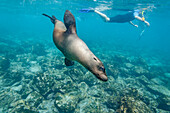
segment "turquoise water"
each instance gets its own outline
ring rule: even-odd
[[[170,35],[169,31],[170,27],[170,1],[152,0],[104,0],[64,0],[60,1],[56,0],[22,0],[14,0],[12,1],[0,0],[0,112],[5,113],[21,112],[26,113],[74,113],[123,113],[170,113],[170,67]],[[77,31],[78,36],[85,42],[90,49],[104,64],[108,78],[108,82],[103,82],[99,80],[90,72],[77,62],[72,67],[66,67],[64,63],[64,56],[55,46],[52,39],[52,34],[54,26],[49,19],[43,16],[42,13],[50,15],[55,15],[58,20],[63,20],[65,10],[70,10],[75,17],[76,21]],[[146,8],[145,18],[150,23],[150,27],[147,27],[142,23],[136,20],[132,21],[140,26],[137,28],[127,23],[107,23],[102,20],[100,16],[93,12],[89,13],[80,13],[79,10],[84,8],[94,8],[111,17],[121,14],[127,13],[127,11],[121,11],[115,9],[128,9],[130,10]],[[144,31],[140,40],[138,39],[143,29]]]

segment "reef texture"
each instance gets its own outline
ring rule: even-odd
[[[92,48],[95,53],[104,63],[109,79],[107,82],[103,82],[95,78],[96,77],[84,68],[84,67],[77,63],[71,67],[66,67],[64,64],[64,56],[54,47],[49,46],[48,44],[44,44],[28,42],[22,42],[22,44],[18,44],[9,45],[2,43],[0,45],[4,47],[1,49],[0,64],[0,113],[11,113],[15,112],[20,113],[117,113],[166,113],[170,113],[170,71],[165,68],[163,69],[159,66],[149,65],[145,59],[141,57],[122,54],[110,51],[102,53],[98,50],[99,46]]]

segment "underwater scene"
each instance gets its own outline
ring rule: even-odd
[[[13,0],[9,1],[5,0],[0,0],[0,113],[170,113],[170,21],[170,0]]]

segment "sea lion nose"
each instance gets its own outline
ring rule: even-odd
[[[108,79],[108,77],[106,75],[102,74],[101,76],[100,74],[100,79],[103,81],[107,81]]]
[[[71,14],[71,13],[68,9],[67,11],[66,9],[65,14]]]

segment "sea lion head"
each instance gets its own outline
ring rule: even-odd
[[[64,23],[67,29],[72,25],[75,27],[77,26],[75,26],[76,24],[75,19],[72,13],[68,10],[66,10],[64,16]]]
[[[99,79],[103,81],[107,81],[108,79],[107,75],[106,74],[105,68],[103,64],[97,57],[93,57],[93,61],[91,61],[92,63],[92,67],[91,65],[89,70]]]

